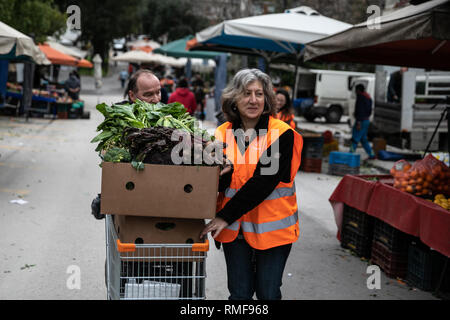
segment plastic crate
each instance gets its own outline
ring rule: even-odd
[[[341,164],[329,164],[329,169],[328,174],[331,175],[344,176],[348,174],[355,175],[359,174],[359,167],[351,167],[347,165]]]
[[[400,278],[404,279],[407,273],[408,255],[407,251],[403,252],[404,251],[397,252],[389,250],[386,245],[374,239],[371,250],[371,263],[379,266],[389,278]]]
[[[305,172],[310,172],[321,173],[322,167],[322,159],[312,158],[303,158],[301,162],[300,169],[301,170]]]
[[[310,136],[305,135],[304,137],[303,135],[303,141],[302,158],[312,158],[316,159],[318,158],[322,159],[324,141],[323,136],[312,137]]]
[[[370,258],[371,254],[372,242],[372,237],[369,235],[365,235],[358,232],[358,230],[348,225],[343,227],[341,235],[341,245],[343,248],[347,248],[354,252],[357,256],[366,258]]]
[[[355,168],[356,167],[360,167],[360,155],[355,153],[342,152],[336,151],[331,151],[329,157],[329,161],[330,165],[333,164],[340,164],[347,165],[347,166]]]
[[[407,252],[411,241],[413,237],[395,228],[381,220],[376,219],[374,225],[374,233],[373,238],[378,241],[384,244],[389,250],[399,252]]]
[[[436,251],[430,250],[430,248],[420,243],[411,243],[409,247],[408,256],[407,283],[412,286],[425,291],[433,291],[436,289],[444,264],[444,257]]]
[[[347,226],[351,226],[352,228],[356,229],[359,234],[372,238],[373,237],[374,223],[375,218],[361,211],[349,206],[345,204],[344,206],[343,219],[343,227]]]

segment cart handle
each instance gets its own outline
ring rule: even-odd
[[[136,245],[133,243],[122,243],[119,238],[118,240],[117,238],[117,251],[122,253],[127,252],[134,252],[136,249]],[[196,243],[192,244],[192,251],[195,252],[205,252],[209,251],[209,241],[207,238],[204,243]]]
[[[209,241],[207,238],[204,243],[196,243],[192,244],[192,251],[195,252],[205,252],[209,251]]]
[[[117,248],[118,252],[122,252],[120,253],[127,252],[134,252],[136,248],[136,245],[133,243],[122,243],[118,238],[117,240]]]

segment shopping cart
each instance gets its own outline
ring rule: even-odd
[[[106,275],[107,295],[108,299],[120,300],[200,300],[205,299],[205,288],[206,270],[205,261],[209,247],[208,239],[203,243],[181,244],[145,244],[123,243],[118,238],[112,215],[106,215],[105,223],[106,235]]]

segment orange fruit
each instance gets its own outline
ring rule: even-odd
[[[406,191],[410,193],[414,192],[413,191],[413,187],[410,185],[409,184],[406,188]]]
[[[408,172],[406,171],[410,170],[411,166],[411,164],[407,163],[403,166],[403,167],[402,171],[404,172]]]

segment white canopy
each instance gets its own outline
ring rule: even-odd
[[[128,42],[127,41],[126,46],[130,48],[132,47],[136,48],[149,46],[150,47],[153,49],[159,48],[161,45],[157,42],[152,40],[148,40],[142,39],[141,40],[137,40]]]
[[[49,60],[45,57],[43,52],[37,47],[32,39],[24,34],[15,29],[0,21],[0,55],[5,55],[10,54],[15,45],[15,56],[28,56],[32,58],[37,64],[43,64],[47,65],[51,64]]]
[[[79,49],[75,47],[70,47],[57,42],[49,39],[46,42],[49,46],[68,55],[72,56],[79,59],[83,59],[87,56],[87,52]]]
[[[119,61],[135,63],[155,63],[169,65],[176,67],[180,67],[184,65],[183,63],[174,58],[158,54],[149,53],[139,50],[132,50],[112,58],[113,61]]]
[[[293,53],[298,52],[298,45],[307,43],[349,28],[352,25],[320,15],[318,12],[308,7],[300,7],[293,9],[287,10],[283,13],[260,15],[231,20],[227,20],[219,24],[203,30],[196,34],[196,38],[199,43],[207,43],[245,48],[249,48],[270,51]]]

